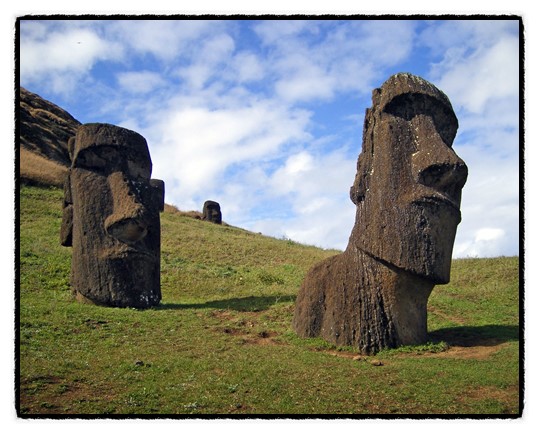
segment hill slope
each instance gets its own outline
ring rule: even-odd
[[[20,175],[23,182],[37,183],[47,185],[62,186],[70,160],[67,147],[67,140],[75,134],[80,123],[67,112],[56,105],[21,87],[19,93],[19,115],[20,129],[19,133],[20,145]]]
[[[72,299],[69,286],[71,249],[59,246],[62,193],[60,189],[22,185],[21,192],[20,222],[19,359],[18,410],[20,415],[55,414],[325,414],[480,414],[517,415],[521,411],[519,389],[519,301],[518,258],[454,260],[451,284],[435,288],[428,305],[431,345],[384,352],[374,357],[357,358],[353,348],[336,348],[318,339],[300,339],[292,332],[291,322],[296,292],[309,266],[334,253],[264,236],[236,228],[210,224],[171,212],[162,213],[162,305],[151,310],[117,309],[80,304]]]

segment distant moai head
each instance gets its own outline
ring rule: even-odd
[[[159,213],[164,207],[164,181],[150,179],[152,165],[146,140],[137,133],[117,126],[95,123],[80,126],[75,137],[68,143],[72,164],[65,184],[64,213],[61,234],[61,244],[73,246],[71,282],[78,298],[100,305],[143,308],[157,305],[161,300],[160,281],[160,226]]]
[[[222,216],[219,203],[209,200],[204,203],[203,208],[203,220],[209,221],[218,224],[222,224]]]
[[[380,88],[373,91],[372,101],[373,105],[366,113],[363,131],[363,147],[358,159],[357,174],[350,192],[351,199],[357,206],[356,223],[349,242],[373,257],[426,278],[435,283],[447,283],[449,279],[452,251],[457,226],[461,219],[460,209],[461,191],[467,179],[467,167],[451,148],[458,126],[458,122],[447,96],[430,83],[417,76],[402,73],[390,77]]]

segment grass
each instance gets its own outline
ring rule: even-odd
[[[67,174],[68,168],[57,162],[42,156],[23,147],[20,147],[20,177],[28,183],[47,185],[53,185],[58,187],[62,187]]]
[[[69,281],[71,249],[59,246],[62,193],[61,189],[22,185],[20,192],[18,374],[16,381],[18,413],[24,417],[60,415],[193,415],[308,414],[370,415],[374,414],[485,415],[517,416],[521,413],[519,373],[519,258],[470,259],[454,261],[451,284],[435,287],[428,306],[430,341],[427,345],[384,351],[373,357],[358,357],[352,348],[337,348],[319,339],[300,339],[290,329],[295,297],[306,271],[317,261],[337,253],[256,234],[235,227],[214,225],[171,210],[162,214],[162,304],[149,310],[103,308],[74,302],[70,293]]]

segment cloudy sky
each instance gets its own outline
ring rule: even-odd
[[[264,234],[327,248],[345,249],[354,221],[355,208],[348,196],[361,146],[362,127],[365,109],[371,106],[371,92],[395,72],[410,72],[431,81],[449,96],[461,124],[453,147],[469,166],[469,179],[463,191],[462,214],[454,249],[454,257],[515,255],[519,253],[519,23],[515,20],[312,20],[79,20],[20,20],[20,85],[61,106],[81,122],[108,122],[135,130],[147,138],[153,162],[153,177],[166,181],[166,201],[183,210],[200,209],[207,198],[220,202],[225,222]]]

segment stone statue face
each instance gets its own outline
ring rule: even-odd
[[[357,227],[355,242],[358,247],[375,257],[395,266],[422,276],[436,283],[448,283],[452,251],[457,226],[461,219],[460,209],[461,191],[467,177],[467,167],[451,147],[458,126],[456,118],[447,97],[428,82],[408,74],[399,74],[386,82],[373,96],[373,108],[367,113],[364,131],[364,148],[359,160],[357,179],[351,191],[352,198],[358,206]]]
[[[203,210],[203,219],[217,224],[222,224],[222,216],[220,206],[218,202],[208,200],[204,203]]]
[[[88,124],[80,127],[72,147],[72,164],[66,190],[66,208],[72,207],[72,232],[71,237],[73,249],[72,270],[72,286],[78,295],[97,304],[124,307],[147,307],[158,304],[161,298],[160,287],[160,230],[159,211],[163,210],[164,188],[162,181],[150,179],[152,165],[145,139],[137,133],[108,124]]]

